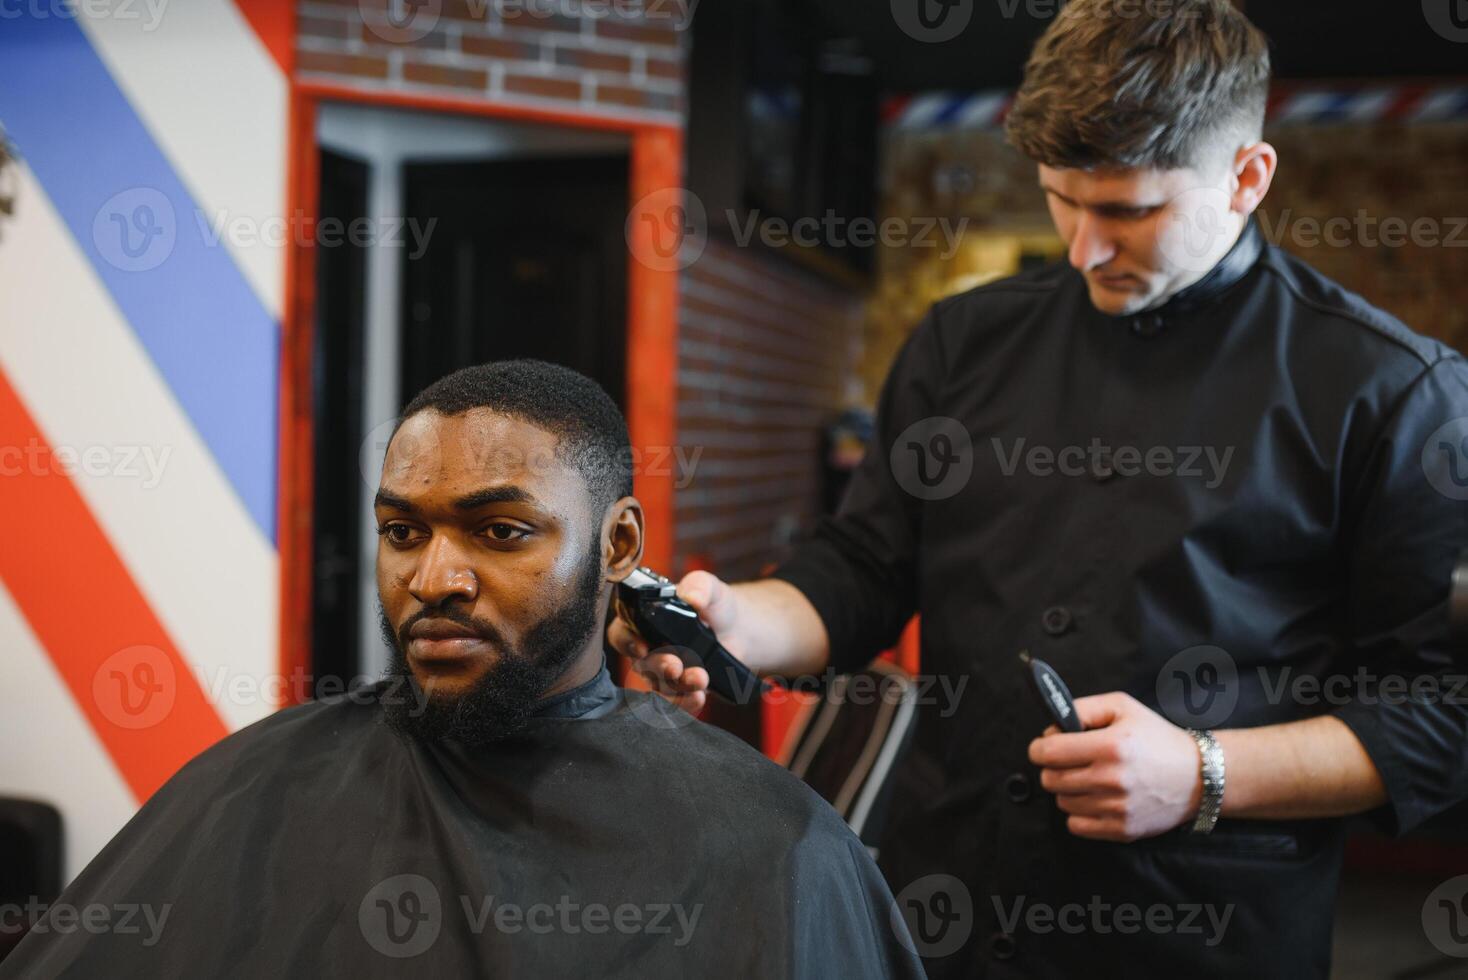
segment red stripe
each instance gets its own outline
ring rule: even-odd
[[[226,727],[112,547],[3,372],[0,372],[0,454],[0,511],[12,516],[5,545],[0,551],[0,576],[134,795],[143,802],[187,761],[228,733]]]

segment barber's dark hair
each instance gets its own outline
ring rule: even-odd
[[[1085,169],[1111,168],[1208,169],[1227,161],[1238,148],[1261,137],[1271,72],[1268,42],[1262,33],[1227,0],[1070,0],[1035,45],[1005,125],[1010,143],[1031,159],[1051,167]]]
[[[556,456],[582,473],[596,505],[602,508],[633,492],[633,482],[630,443],[625,420],[612,399],[595,381],[570,368],[530,358],[486,363],[458,370],[429,385],[406,405],[399,422],[428,409],[452,417],[479,407],[529,422],[557,436]]]

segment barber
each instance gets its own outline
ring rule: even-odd
[[[1072,0],[1037,43],[1006,125],[1010,141],[1033,161],[1069,260],[938,302],[899,353],[879,400],[877,435],[840,508],[770,579],[730,585],[703,571],[688,574],[678,588],[734,654],[766,676],[861,670],[920,613],[922,671],[968,679],[955,712],[925,704],[880,855],[894,893],[943,898],[926,911],[960,931],[917,935],[933,976],[1327,976],[1344,817],[1369,812],[1388,830],[1403,833],[1468,794],[1468,710],[1448,695],[1464,664],[1447,639],[1446,593],[1455,556],[1468,542],[1468,369],[1458,353],[1422,336],[1264,240],[1252,215],[1268,192],[1279,154],[1261,138],[1270,73],[1266,39],[1227,0],[1186,0],[1117,17],[1111,0]],[[696,711],[704,701],[707,673],[646,647],[617,622],[608,638],[667,694]],[[1069,682],[1085,732],[1050,729],[1015,659],[1022,648],[1047,661]]]

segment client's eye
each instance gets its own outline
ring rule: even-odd
[[[385,538],[394,545],[404,545],[410,543],[413,538],[414,530],[411,526],[400,523],[391,523],[377,527],[377,533]]]
[[[492,538],[497,541],[506,542],[519,540],[528,535],[528,531],[512,524],[497,522],[488,526],[488,530]]]

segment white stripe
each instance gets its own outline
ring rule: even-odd
[[[1334,93],[1314,91],[1299,93],[1289,98],[1276,115],[1275,122],[1280,123],[1294,122],[1314,117],[1331,106],[1336,98]]]
[[[118,85],[204,213],[189,220],[201,220],[209,231],[223,213],[230,222],[242,218],[239,234],[225,234],[226,246],[266,310],[279,322],[283,305],[285,248],[262,240],[260,234],[277,235],[286,209],[286,143],[288,123],[288,86],[279,66],[231,0],[161,0],[161,16],[152,17],[145,2],[134,5],[139,17],[80,15],[77,20]]]
[[[945,92],[915,96],[898,119],[899,127],[905,129],[923,128],[931,125],[933,119],[943,112],[952,101],[952,96]]]
[[[1395,89],[1374,89],[1359,92],[1345,106],[1345,116],[1356,121],[1371,121],[1381,119],[1398,94]]]
[[[6,683],[0,687],[0,743],[8,747],[0,756],[0,794],[52,804],[62,813],[64,842],[64,881],[70,881],[132,816],[138,803],[5,586],[0,581],[0,642],[5,652]]]
[[[967,106],[958,116],[955,124],[961,128],[987,128],[996,124],[998,115],[1007,102],[1007,95],[1000,93],[990,93],[977,96],[969,100]]]
[[[19,165],[16,212],[0,233],[0,365],[51,445],[108,455],[106,464],[77,469],[72,479],[150,605],[210,694],[236,676],[236,696],[218,706],[228,726],[236,728],[266,715],[273,706],[261,695],[237,692],[251,685],[258,692],[278,664],[277,615],[278,563],[273,544],[263,537],[27,167]],[[84,568],[75,583],[56,583],[56,587],[86,589]]]

